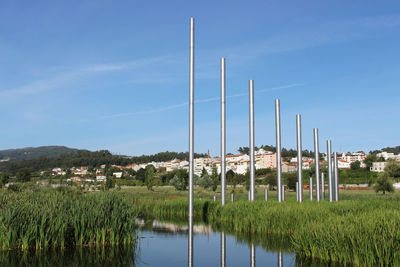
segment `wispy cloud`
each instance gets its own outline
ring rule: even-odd
[[[21,96],[37,94],[50,90],[54,90],[74,81],[86,78],[93,75],[130,69],[139,68],[162,62],[164,63],[174,61],[173,57],[169,54],[164,56],[154,57],[135,60],[126,62],[116,63],[97,64],[93,65],[80,67],[60,73],[51,77],[34,81],[19,87],[2,90],[0,92],[0,98],[4,100],[11,97],[21,97]]]
[[[162,107],[156,109],[152,109],[140,111],[132,112],[120,113],[108,115],[101,116],[96,118],[86,119],[82,119],[81,122],[86,122],[88,121],[99,120],[117,118],[121,117],[134,116],[154,113],[158,113],[179,108],[183,107],[187,107],[189,105],[188,101],[183,103],[175,104]],[[287,89],[295,87],[303,86],[303,83],[294,83],[290,84],[276,87],[267,88],[259,90],[255,90],[255,93],[261,93]],[[210,97],[212,98],[207,98],[195,100],[195,104],[212,102],[219,101],[221,97]],[[240,94],[229,95],[225,97],[229,99],[241,97],[248,96],[248,93],[238,93]]]
[[[280,34],[276,34],[259,41],[254,41],[233,46],[227,48],[204,51],[200,51],[202,57],[207,59],[200,62],[200,68],[219,64],[214,59],[223,56],[228,59],[229,64],[238,65],[244,64],[259,57],[279,53],[291,52],[314,47],[333,44],[341,43],[353,40],[369,38],[382,32],[382,30],[389,29],[400,26],[400,15],[396,14],[386,15],[360,18],[356,19],[315,23],[311,26],[301,28],[297,28],[295,32],[291,31],[287,31]]]

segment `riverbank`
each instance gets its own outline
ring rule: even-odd
[[[281,236],[289,240],[290,248],[300,256],[308,258],[316,258],[326,261],[339,262],[343,264],[349,264],[373,266],[398,266],[400,261],[400,201],[383,199],[345,200],[338,203],[317,202],[305,202],[300,204],[292,201],[282,203],[272,202],[266,202],[261,200],[251,203],[247,201],[241,201],[230,203],[223,207],[214,201],[196,199],[194,203],[194,212],[195,220],[203,220],[211,224],[213,228],[236,233],[243,233],[256,234],[262,236]],[[152,216],[156,218],[168,220],[187,220],[187,201],[183,199],[158,201],[150,203],[142,202],[138,206],[141,216]]]

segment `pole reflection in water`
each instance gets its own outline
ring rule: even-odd
[[[225,233],[221,233],[221,267],[225,267],[226,265],[226,238]]]
[[[251,267],[255,267],[256,265],[256,255],[255,248],[254,244],[251,244],[250,253],[250,265]]]
[[[276,262],[278,262],[277,266],[279,267],[283,267],[283,262],[282,251],[279,251],[278,256],[278,261]]]

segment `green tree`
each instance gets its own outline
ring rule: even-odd
[[[111,189],[115,187],[115,178],[114,180],[113,176],[108,176],[110,177],[106,178],[105,189],[107,190]]]
[[[360,169],[361,165],[361,162],[357,160],[357,161],[351,163],[350,166],[352,170],[356,170]]]
[[[372,168],[372,163],[377,161],[377,159],[376,154],[371,154],[367,156],[364,160],[364,164],[365,164],[367,169],[370,170],[371,166]]]
[[[390,177],[395,179],[399,179],[400,177],[400,165],[397,161],[390,159],[392,160],[388,160],[388,161],[385,168],[385,172],[387,172]]]
[[[248,169],[244,176],[245,187],[248,192],[250,189],[250,173]]]
[[[176,190],[182,191],[186,189],[185,183],[184,182],[182,178],[177,175],[179,174],[175,174],[173,178],[170,181],[170,185],[174,186]]]
[[[240,185],[243,179],[243,175],[235,173],[232,179],[232,183],[234,190],[239,183]]]
[[[147,166],[146,167],[146,173],[145,182],[148,190],[153,190],[152,188],[154,184],[154,171],[155,169],[153,165],[149,165]]]
[[[215,192],[218,186],[219,182],[219,176],[217,172],[217,168],[214,166],[212,169],[211,179],[212,181],[212,190]]]
[[[198,185],[206,189],[211,187],[213,184],[213,182],[210,176],[210,175],[207,174],[207,173],[203,175],[197,179],[197,185]]]
[[[391,178],[387,172],[384,172],[380,174],[374,187],[377,193],[381,191],[384,195],[387,192],[394,192],[394,189],[393,184]]]
[[[9,176],[8,172],[3,172],[2,174],[1,172],[0,181],[1,186],[3,186],[7,184],[9,180]]]
[[[235,174],[233,171],[234,170],[230,170],[226,172],[226,180],[227,184],[232,184],[233,178]]]
[[[268,173],[265,179],[266,183],[271,187],[271,189],[277,185],[277,179],[276,175],[275,175],[272,173]]]
[[[287,176],[287,186],[292,190],[296,190],[296,184],[298,180],[297,175],[296,173],[289,173]]]
[[[30,181],[31,177],[31,172],[30,168],[23,168],[19,170],[16,175],[17,180],[21,182],[26,182]]]
[[[142,168],[141,168],[137,171],[136,175],[136,179],[142,182],[145,182],[146,176],[146,170]]]

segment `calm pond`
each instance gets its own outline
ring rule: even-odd
[[[188,234],[187,227],[174,224],[155,221],[137,221],[141,228],[138,245],[127,248],[112,248],[108,247],[99,249],[84,248],[69,250],[62,252],[56,251],[23,253],[16,251],[0,252],[0,266],[158,266],[171,267],[188,265]],[[221,250],[221,241],[225,235],[225,266],[331,266],[320,262],[306,262],[298,258],[295,253],[288,252],[282,243],[274,246],[272,242],[252,241],[249,237],[237,236],[214,231],[209,225],[194,225],[194,266],[221,266],[221,257],[223,250]]]

